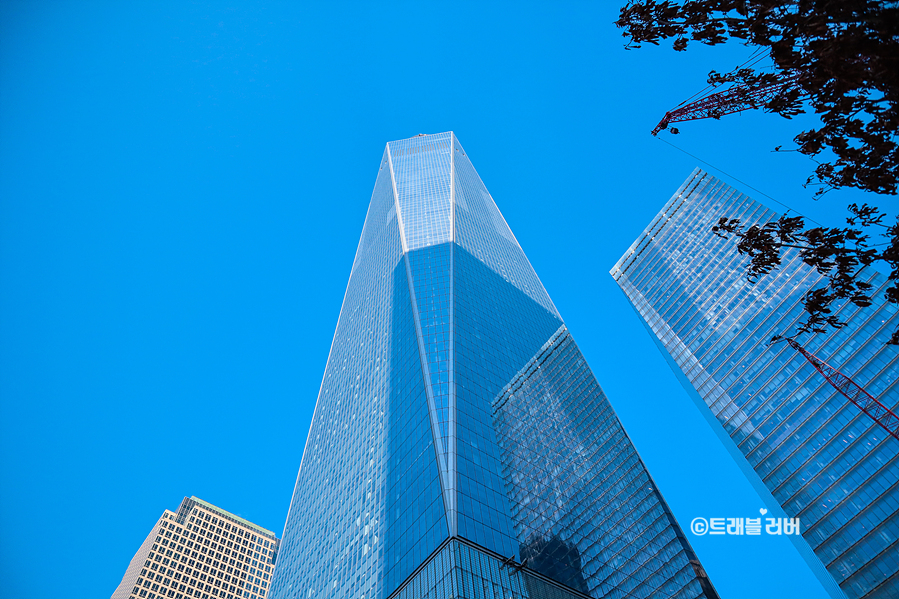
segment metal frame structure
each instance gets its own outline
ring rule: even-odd
[[[793,87],[798,80],[799,76],[793,76],[775,83],[754,87],[743,85],[733,86],[724,91],[713,93],[700,99],[668,112],[652,131],[652,135],[657,135],[659,131],[667,128],[671,123],[710,118],[717,119],[725,115],[760,107],[767,103],[784,90]]]
[[[813,367],[826,378],[834,388],[873,419],[891,435],[899,441],[899,417],[848,377],[807,351],[793,339],[787,339],[788,344],[802,354]]]

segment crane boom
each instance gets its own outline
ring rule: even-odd
[[[737,85],[720,92],[716,92],[668,112],[651,132],[655,136],[660,131],[667,128],[670,123],[709,118],[718,118],[722,116],[762,106],[774,98],[780,92],[793,86],[799,80],[797,75],[771,84],[758,86]]]
[[[852,380],[804,349],[794,339],[787,339],[789,345],[802,354],[813,367],[826,378],[833,387],[874,420],[892,436],[899,441],[899,417]]]

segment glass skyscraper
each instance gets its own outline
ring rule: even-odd
[[[899,590],[899,442],[827,382],[802,355],[785,343],[767,345],[772,335],[789,334],[804,317],[802,298],[823,281],[816,271],[799,260],[797,249],[788,249],[781,267],[752,285],[746,281],[746,258],[738,255],[735,242],[715,236],[710,229],[721,217],[738,218],[748,226],[778,219],[778,214],[698,169],[684,183],[611,271],[686,390],[767,504],[791,517],[800,517],[802,537],[790,537],[833,597],[896,598]],[[869,269],[861,277],[872,284],[876,293],[873,306],[862,309],[846,303],[835,314],[848,325],[840,329],[796,338],[803,347],[847,375],[893,411],[899,409],[899,349],[885,344],[899,321],[895,305],[884,302],[885,277]]]
[[[557,311],[454,134],[442,132],[386,144],[329,355],[287,519],[271,592],[275,598],[576,598],[717,597],[712,586]]]

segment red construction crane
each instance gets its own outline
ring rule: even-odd
[[[794,86],[799,77],[794,76],[771,84],[758,86],[737,85],[720,92],[717,92],[668,112],[653,130],[652,135],[656,136],[659,131],[667,128],[670,123],[709,118],[719,118],[725,115],[763,106],[784,90]]]
[[[802,354],[815,369],[825,377],[832,386],[874,420],[890,434],[899,441],[899,417],[848,377],[838,371],[804,349],[794,339],[787,339],[788,344]]]

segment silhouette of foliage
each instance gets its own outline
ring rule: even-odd
[[[674,1],[632,0],[620,9],[620,18],[616,23],[628,40],[627,48],[638,48],[644,43],[658,45],[661,40],[673,38],[673,49],[684,52],[691,40],[708,45],[722,44],[732,38],[767,50],[775,67],[773,74],[742,67],[724,75],[712,70],[707,81],[714,86],[730,84],[747,92],[779,81],[787,82],[775,96],[757,107],[789,118],[804,111],[807,103],[821,119],[822,126],[799,133],[794,139],[800,153],[821,159],[806,184],[819,186],[816,196],[834,188],[852,187],[884,194],[896,194],[899,153],[896,137],[899,130],[899,3],[870,0],[717,0]]]
[[[808,317],[793,334],[824,332],[828,327],[839,328],[845,325],[834,312],[836,305],[847,301],[861,308],[872,305],[872,285],[861,278],[862,271],[879,260],[885,262],[891,268],[884,294],[887,302],[899,304],[899,217],[894,225],[884,225],[885,214],[866,204],[850,204],[849,209],[852,215],[847,220],[848,228],[815,227],[806,229],[803,217],[782,216],[777,221],[747,227],[738,219],[721,218],[713,230],[717,236],[736,239],[739,253],[750,257],[746,276],[752,283],[779,267],[789,249],[797,250],[800,259],[823,275],[826,283],[808,291],[802,301]],[[880,231],[874,239],[884,238],[884,242],[871,245],[871,235],[864,231],[872,229]],[[899,345],[899,327],[892,334],[888,344]],[[772,340],[781,339],[780,334]]]

